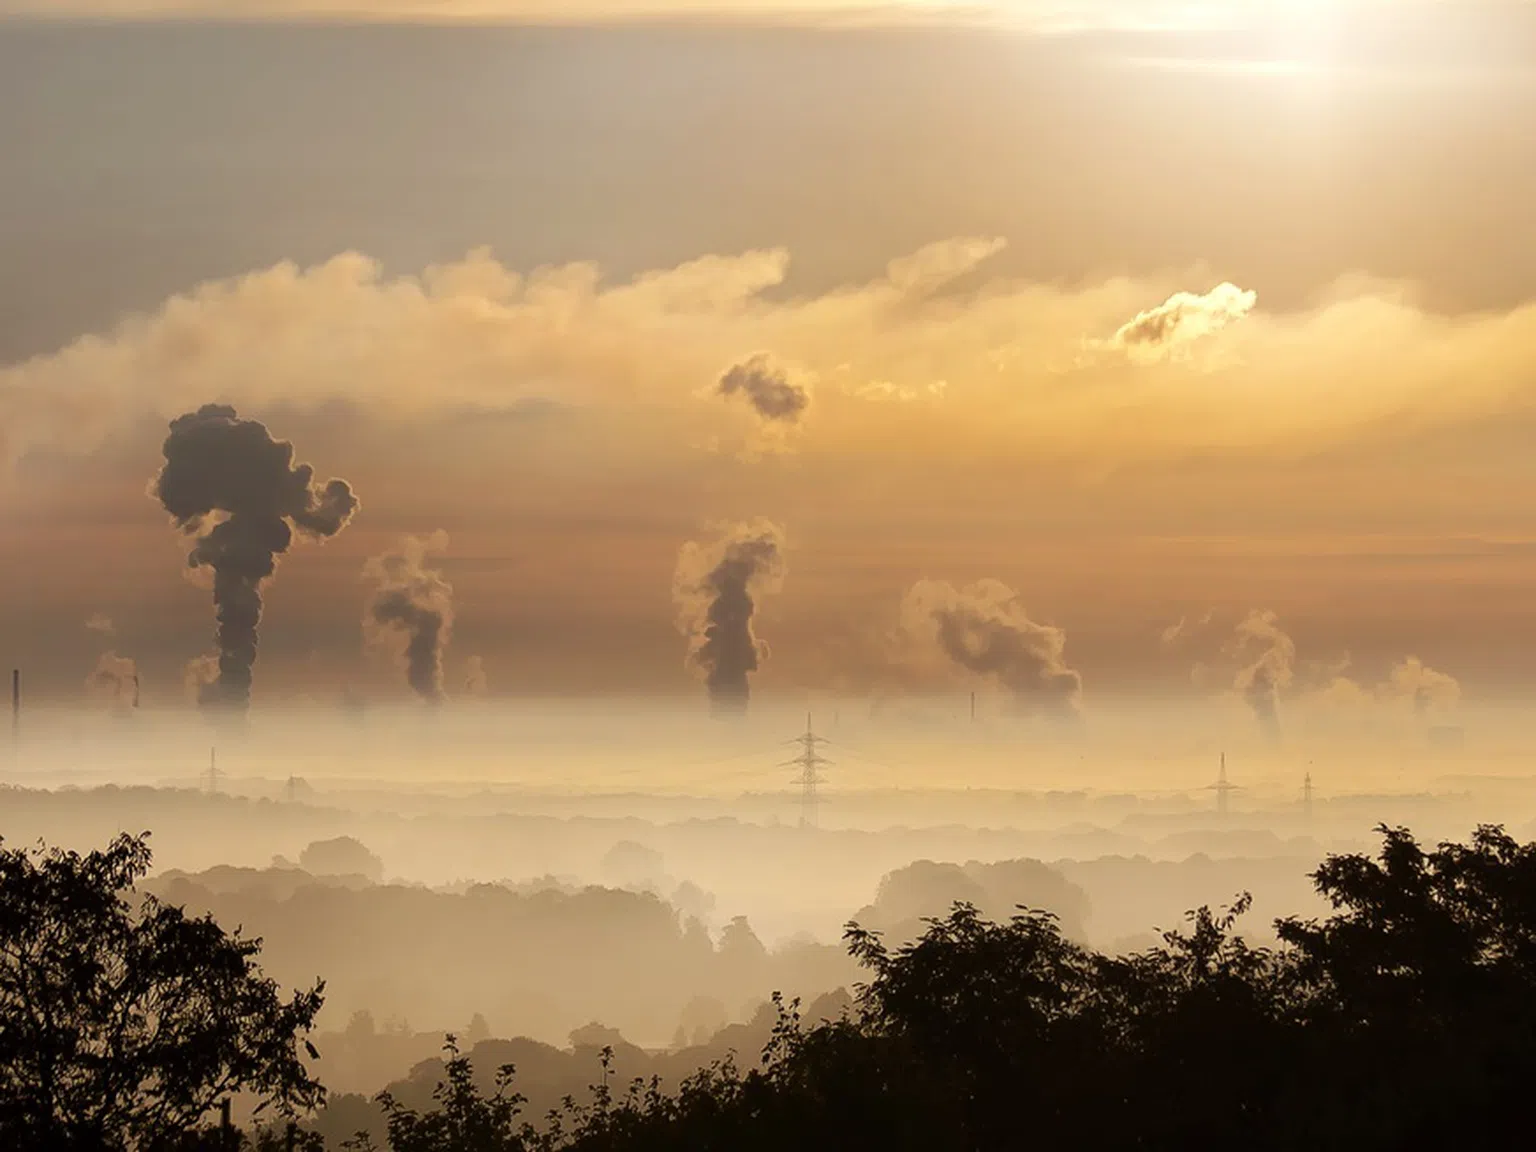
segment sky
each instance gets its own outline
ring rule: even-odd
[[[773,563],[751,574],[754,693],[883,696],[979,688],[1033,712],[1131,695],[1281,692],[1352,710],[1446,701],[1518,693],[1533,680],[1531,405],[1536,366],[1536,155],[1526,139],[1536,101],[1536,24],[1523,4],[1356,5],[1279,26],[1245,8],[1220,31],[1142,20],[1106,3],[1093,31],[902,22],[831,28],[770,13],[734,23],[615,22],[609,10],[576,27],[393,22],[425,10],[354,4],[360,22],[305,23],[338,7],[264,5],[257,21],[159,20],[156,5],[8,3],[9,15],[140,17],[120,22],[15,19],[0,28],[0,372],[0,653],[56,699],[100,697],[104,654],[133,658],[154,701],[182,701],[185,669],[212,645],[211,588],[150,488],[170,419],[214,401],[263,422],[323,479],[345,477],[361,508],[331,540],[298,540],[266,584],[255,700],[409,694],[404,636],[372,618],[382,556],[417,556],[435,596],[451,588],[435,683],[442,694],[704,693],[698,557],[727,557],[732,539],[772,539]],[[187,3],[178,15],[228,16],[234,5]]]

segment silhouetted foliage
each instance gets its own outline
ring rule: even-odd
[[[1522,1091],[1536,1073],[1536,847],[1519,845],[1498,829],[1480,828],[1469,844],[1422,849],[1406,831],[1384,828],[1380,857],[1334,856],[1313,877],[1336,911],[1323,922],[1281,921],[1279,950],[1253,949],[1234,932],[1248,898],[1221,913],[1201,908],[1158,946],[1126,958],[1106,957],[1065,941],[1051,916],[1027,911],[999,925],[962,903],[911,943],[892,949],[876,934],[850,925],[847,942],[870,975],[851,1018],[807,1029],[786,1009],[762,1067],[743,1074],[727,1063],[707,1069],[669,1097],[639,1085],[618,1098],[602,1095],[565,1117],[560,1146],[592,1151],[665,1149],[996,1149],[1317,1149],[1384,1150],[1481,1146],[1529,1124]]]
[[[158,1149],[178,1146],[219,1099],[239,1092],[252,1093],[285,1114],[311,1109],[323,1100],[323,1090],[305,1069],[295,1046],[310,1029],[322,1002],[322,984],[284,1000],[254,962],[261,942],[228,934],[210,918],[192,918],[147,896],[134,907],[128,900],[151,860],[146,837],[123,836],[86,856],[55,850],[0,849],[0,1147],[48,1149]]]
[[[1536,1079],[1536,846],[1519,844],[1498,828],[1481,827],[1468,843],[1422,848],[1407,831],[1383,827],[1377,856],[1330,857],[1312,876],[1334,911],[1320,920],[1282,920],[1279,947],[1253,948],[1236,933],[1248,897],[1191,913],[1161,944],[1126,957],[1100,955],[1065,938],[1051,914],[1025,910],[1001,924],[959,903],[917,938],[891,946],[878,933],[849,924],[846,943],[869,977],[845,1015],[806,1027],[795,1003],[774,996],[762,1062],[744,1071],[730,1055],[665,1088],[659,1075],[615,1085],[615,1048],[597,1052],[601,1081],[535,1123],[523,1119],[511,1065],[502,1064],[490,1088],[450,1036],[431,1110],[404,1105],[393,1092],[381,1093],[389,1152],[662,1152],[875,1148],[885,1152],[1348,1149],[1351,1152],[1484,1146],[1528,1127],[1527,1086]],[[183,1083],[203,1049],[197,1043],[174,1060],[126,1049],[119,1069],[99,1045],[100,1035],[72,1025],[51,1039],[56,1053],[83,1035],[98,1037],[73,1064],[50,1057],[72,1111],[34,1107],[42,1065],[21,1039],[40,1035],[18,973],[14,939],[52,973],[41,988],[80,1021],[102,1017],[92,956],[119,956],[125,931],[116,897],[143,871],[143,841],[120,840],[110,852],[81,859],[0,853],[6,936],[5,1113],[20,1147],[218,1148],[216,1133],[176,1134],[164,1104],[168,1085]],[[246,1083],[292,1105],[314,1100],[318,1090],[292,1061],[292,1039],[314,1004],[280,1005],[268,984],[257,998],[268,1010],[248,1017],[273,1066],[245,1061]],[[258,1131],[241,1146],[316,1149],[317,1137],[275,1128]],[[185,1130],[208,1084],[228,1085],[232,1071],[198,1072],[177,1115]],[[166,1117],[155,1131],[83,1126],[94,1116]],[[210,978],[182,973],[185,958],[150,971],[202,990]],[[67,978],[84,946],[83,1008]],[[249,946],[217,935],[224,944],[191,955],[209,960]],[[593,1025],[579,1037],[595,1044],[611,1037]],[[579,1045],[572,1059],[591,1059],[594,1048]],[[363,1133],[348,1148],[376,1149]]]
[[[486,1098],[475,1084],[470,1062],[459,1050],[455,1036],[449,1035],[443,1048],[448,1057],[444,1077],[432,1094],[438,1108],[425,1114],[401,1105],[389,1091],[377,1097],[386,1117],[390,1152],[524,1152],[526,1126],[517,1119],[524,1099],[508,1090],[515,1071],[509,1063],[498,1070],[493,1094]],[[374,1152],[375,1144],[362,1132],[344,1146],[357,1152]]]

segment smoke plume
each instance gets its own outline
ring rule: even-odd
[[[687,542],[681,550],[673,580],[673,597],[678,609],[678,627],[689,638],[687,663],[704,676],[713,709],[718,713],[744,713],[750,697],[749,677],[768,656],[768,646],[754,635],[753,622],[758,598],[781,588],[785,574],[783,530],[771,522],[761,520],[729,527],[715,540],[707,543]]]
[[[1294,642],[1279,626],[1275,612],[1254,610],[1236,626],[1236,649],[1241,658],[1248,661],[1237,673],[1235,687],[1252,710],[1266,739],[1277,744],[1281,736],[1279,698],[1281,691],[1289,686],[1294,676],[1296,649]]]
[[[992,679],[1010,693],[1016,709],[1024,713],[1068,717],[1077,715],[1082,683],[1080,674],[1065,664],[1065,634],[1061,629],[1032,621],[1013,589],[990,578],[960,589],[944,581],[921,580],[908,591],[902,606],[902,626],[909,635],[928,635],[950,663],[973,675]]]
[[[1418,657],[1408,656],[1393,667],[1385,687],[1386,691],[1394,696],[1411,700],[1416,715],[1425,716],[1436,710],[1452,710],[1460,701],[1461,687],[1455,678],[1425,665]]]
[[[1110,340],[1110,345],[1129,354],[1150,359],[1161,358],[1177,348],[1220,330],[1248,315],[1257,303],[1257,293],[1242,290],[1230,283],[1223,283],[1204,295],[1183,292],[1177,293],[1157,307],[1142,312],[1119,329]]]
[[[763,421],[793,425],[799,421],[809,406],[811,397],[807,386],[792,379],[787,369],[764,353],[759,353],[730,368],[718,381],[717,392],[727,398],[740,393]]]
[[[101,656],[86,683],[87,690],[110,699],[119,706],[130,707],[137,705],[138,673],[136,665],[131,658],[119,656],[115,651],[108,651]]]
[[[397,549],[366,561],[362,575],[376,586],[365,612],[364,631],[374,642],[397,646],[411,689],[423,700],[438,704],[445,698],[443,654],[451,635],[453,619],[453,590],[440,571],[427,567],[428,554],[444,551],[449,543],[446,534],[440,531],[427,538],[404,537]]]
[[[208,405],[172,420],[163,448],[165,461],[152,490],[180,530],[196,540],[187,560],[190,568],[211,567],[217,620],[216,636],[218,675],[199,690],[199,702],[244,710],[249,704],[262,607],[262,583],[275,572],[277,558],[291,547],[294,531],[319,539],[332,537],[344,528],[360,506],[348,483],[337,478],[317,487],[309,464],[293,464],[293,445],[273,438],[261,422],[240,419],[232,406]]]

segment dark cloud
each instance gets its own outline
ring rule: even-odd
[[[720,713],[745,711],[750,695],[749,677],[768,656],[767,646],[754,635],[753,622],[759,596],[779,590],[785,574],[783,530],[770,522],[762,520],[728,527],[716,540],[706,543],[688,542],[681,551],[673,581],[673,595],[679,609],[679,628],[689,637],[688,664],[703,674],[713,707]]]
[[[441,572],[426,566],[427,555],[447,548],[447,534],[439,532],[427,538],[405,537],[397,549],[366,561],[362,575],[376,586],[365,613],[364,630],[380,643],[398,642],[409,686],[422,699],[435,704],[445,699],[443,655],[451,634],[453,619],[453,591]]]
[[[732,367],[722,375],[717,385],[718,394],[727,398],[737,395],[743,396],[762,420],[784,424],[797,424],[808,409],[811,398],[809,390],[805,385],[792,379],[787,369],[766,354],[759,353]]]
[[[275,571],[278,556],[290,549],[294,531],[316,538],[331,538],[344,528],[360,505],[347,482],[335,479],[317,486],[310,465],[293,463],[293,445],[273,439],[263,423],[240,419],[232,406],[208,405],[173,420],[163,448],[165,461],[152,490],[181,531],[197,538],[188,560],[189,567],[213,569],[218,676],[204,682],[199,692],[200,702],[244,710],[249,704],[262,607],[262,585]]]

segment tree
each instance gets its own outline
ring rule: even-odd
[[[508,1091],[515,1070],[511,1064],[504,1065],[497,1071],[494,1094],[485,1098],[475,1085],[471,1060],[460,1054],[455,1036],[449,1035],[445,1041],[446,1077],[432,1092],[438,1108],[423,1114],[402,1105],[387,1091],[377,1097],[385,1113],[390,1152],[524,1152],[526,1128],[517,1120],[524,1098]],[[361,1137],[354,1147],[371,1148],[371,1142]]]
[[[172,1146],[223,1098],[245,1091],[287,1117],[321,1104],[325,1091],[309,1073],[296,1049],[322,1005],[323,983],[284,1000],[255,964],[261,941],[227,933],[209,917],[192,918],[147,896],[134,907],[130,899],[135,883],[146,874],[152,856],[145,836],[119,836],[105,849],[88,853],[0,848],[0,1145],[17,1148],[149,1150]]]
[[[332,839],[312,842],[300,853],[299,867],[315,876],[361,876],[375,883],[382,881],[384,868],[382,860],[368,849],[363,843],[348,835]]]

